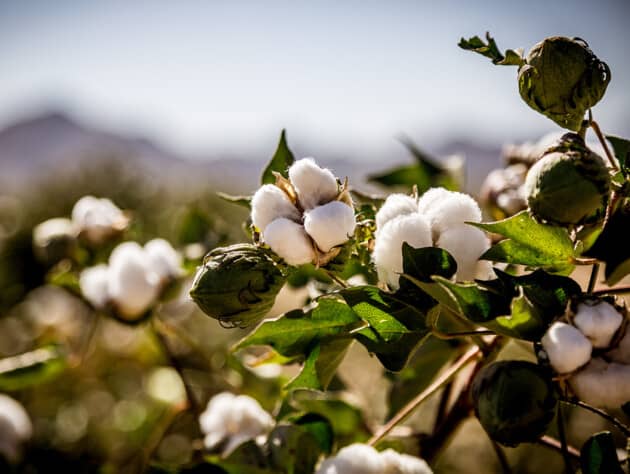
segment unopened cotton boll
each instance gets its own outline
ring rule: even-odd
[[[584,365],[590,360],[592,351],[592,345],[582,332],[573,326],[562,322],[555,322],[547,331],[541,340],[542,345],[549,359],[551,365],[557,373],[563,374],[572,372]]]
[[[0,454],[12,463],[17,462],[20,456],[21,445],[31,437],[33,429],[31,421],[24,407],[18,402],[12,398],[4,394],[0,394]]]
[[[569,380],[571,387],[580,400],[597,407],[604,408],[617,409],[630,400],[630,365],[621,364],[615,362],[609,363],[601,358],[595,358],[583,369],[572,376]]]
[[[289,178],[298,196],[300,203],[305,210],[311,209],[319,205],[335,199],[339,191],[337,181],[332,172],[328,169],[319,167],[312,158],[305,158],[295,162],[288,170]]]
[[[418,205],[416,199],[410,196],[404,194],[396,193],[388,196],[379,210],[376,214],[375,219],[377,231],[383,227],[387,222],[400,215],[418,212]]]
[[[343,448],[334,456],[323,461],[316,473],[317,474],[382,474],[388,472],[385,468],[385,459],[383,459],[379,452],[369,445],[356,443]]]
[[[265,230],[263,234],[263,240],[277,255],[284,259],[287,264],[292,265],[299,265],[309,263],[314,260],[315,255],[311,239],[306,232],[303,226],[285,218],[279,218],[270,223]]]
[[[321,251],[327,252],[334,247],[346,243],[354,233],[356,224],[356,220],[353,208],[339,201],[333,201],[321,206],[316,207],[305,214],[304,225],[305,230],[313,239]]]
[[[110,255],[108,275],[108,289],[111,300],[115,305],[119,315],[130,320],[143,315],[156,300],[159,292],[159,275],[152,271],[146,254],[143,248],[135,242],[126,242],[119,245]]]
[[[253,225],[257,227],[262,233],[266,229],[267,225],[276,219],[283,217],[295,221],[299,221],[301,216],[298,210],[290,200],[286,193],[276,186],[271,184],[266,184],[259,188],[253,196],[251,203],[251,217]]]
[[[81,272],[79,279],[79,284],[82,294],[87,301],[95,307],[101,309],[105,307],[109,299],[109,294],[108,283],[109,285],[108,266],[105,264],[101,264],[87,268]]]
[[[575,325],[591,342],[594,348],[605,348],[609,346],[615,334],[621,325],[623,317],[612,305],[604,301],[600,301],[595,304],[590,304],[587,302],[578,304],[576,310],[576,314],[573,321]]]
[[[390,474],[432,474],[432,470],[424,460],[410,455],[398,453],[392,449],[388,449],[380,453],[381,458],[384,462],[385,473]]]
[[[181,255],[173,248],[169,242],[164,239],[156,238],[146,243],[144,249],[147,256],[150,268],[163,279],[168,279],[176,277],[181,273]]]
[[[209,402],[205,411],[201,414],[199,419],[201,431],[205,434],[204,443],[207,449],[215,449],[221,445],[222,452],[225,456],[242,443],[268,433],[273,426],[273,419],[260,405],[256,400],[248,396],[242,395],[238,396],[228,392],[223,392],[213,397]]]
[[[376,238],[372,257],[376,266],[379,280],[385,282],[393,289],[399,289],[399,274],[403,272],[402,246],[404,242],[415,248],[432,247],[432,241],[430,225],[426,218],[420,214],[415,213],[399,216],[389,221],[380,230]]]
[[[437,240],[440,234],[445,231],[448,227],[466,222],[481,222],[481,211],[476,201],[468,195],[461,193],[447,190],[443,188],[431,188],[420,197],[418,204],[418,208],[419,212],[427,217],[430,221],[434,239]]]
[[[449,252],[457,262],[457,270],[456,279],[459,281],[468,281],[476,278],[478,269],[478,259],[490,246],[489,240],[485,233],[479,229],[466,224],[457,224],[443,231],[434,245]]]

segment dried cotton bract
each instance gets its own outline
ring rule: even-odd
[[[470,280],[478,276],[487,277],[487,266],[477,260],[489,246],[489,241],[484,232],[465,223],[481,221],[481,212],[477,203],[468,195],[439,188],[431,188],[417,201],[412,197],[401,194],[391,194],[376,215],[377,230],[373,258],[381,281],[385,282],[393,289],[399,288],[399,274],[403,272],[402,245],[405,241],[414,248],[434,246],[447,250],[457,262],[457,280]],[[478,274],[483,269],[485,275]]]
[[[337,180],[329,169],[320,168],[311,157],[294,162],[288,171],[289,180],[278,175],[275,185],[267,184],[258,189],[252,198],[251,220],[253,224],[261,233],[263,242],[268,246],[289,265],[299,265],[309,263],[324,265],[338,254],[340,246],[349,240],[354,233],[356,222],[353,206],[346,189],[339,187]]]
[[[316,474],[430,474],[433,472],[424,460],[408,455],[398,453],[390,448],[380,453],[369,445],[356,443],[343,448],[334,456],[323,461]]]
[[[242,443],[260,437],[264,437],[272,428],[274,423],[272,418],[260,405],[255,399],[244,395],[237,395],[227,392],[223,392],[213,397],[209,402],[205,411],[201,414],[199,419],[201,430],[205,435],[204,444],[207,449],[221,452],[223,455],[227,455]]]

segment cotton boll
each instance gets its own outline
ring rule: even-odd
[[[159,292],[159,277],[150,267],[149,260],[144,249],[134,242],[126,242],[119,245],[110,255],[108,277],[108,289],[110,298],[115,304],[119,315],[130,320],[143,315],[156,300]]]
[[[104,308],[109,299],[108,280],[108,268],[106,264],[101,264],[87,268],[80,273],[79,284],[83,297],[96,308]]]
[[[299,202],[305,210],[311,209],[319,205],[335,199],[338,193],[338,186],[336,178],[330,170],[318,166],[312,158],[305,158],[295,162],[288,170],[289,179],[294,187],[299,198]]]
[[[572,372],[584,365],[590,360],[592,349],[592,344],[578,329],[571,325],[561,322],[555,322],[547,331],[541,340],[542,345],[549,359],[551,365],[557,373],[563,374]]]
[[[181,265],[181,255],[173,248],[169,242],[163,239],[158,238],[150,241],[145,244],[144,249],[148,259],[148,263],[151,269],[163,279],[168,279],[176,277],[182,272]]]
[[[206,409],[201,415],[199,419],[201,430],[205,435],[204,444],[207,449],[214,449],[223,443],[222,450],[223,454],[228,454],[239,445],[246,441],[253,439],[268,432],[273,427],[273,419],[260,405],[257,401],[250,397],[243,395],[237,396],[227,392],[223,392],[213,397],[209,402]]]
[[[356,443],[343,448],[334,456],[323,461],[316,473],[317,474],[381,474],[386,473],[384,460],[378,451],[369,445]]]
[[[306,231],[313,239],[321,251],[327,252],[334,247],[345,243],[354,233],[356,222],[354,211],[351,207],[344,203],[337,201],[333,201],[305,212],[304,227]]]
[[[609,346],[616,332],[619,328],[623,320],[623,316],[611,305],[603,300],[595,304],[581,303],[577,305],[576,314],[573,321],[575,325],[592,343],[593,347],[598,348],[605,348]]]
[[[45,221],[36,226],[33,230],[33,243],[35,247],[43,247],[56,238],[71,237],[76,237],[76,228],[74,224],[70,219],[64,218],[54,218]]]
[[[315,255],[311,239],[306,232],[303,226],[285,218],[279,218],[270,223],[266,228],[263,234],[263,239],[277,255],[284,259],[287,264],[292,265],[300,265],[314,261]]]
[[[282,217],[296,221],[301,221],[301,216],[298,210],[290,200],[286,193],[276,186],[271,184],[266,184],[259,188],[253,196],[251,203],[251,216],[252,222],[262,233],[266,229],[267,225],[276,219]]]
[[[389,195],[375,216],[377,231],[383,227],[387,222],[400,215],[414,213],[418,211],[417,201],[413,197],[403,194],[398,193]]]
[[[381,458],[385,465],[384,473],[389,474],[431,474],[433,472],[425,461],[419,458],[405,454],[399,453],[391,449],[388,449],[380,453]]]
[[[570,385],[580,400],[594,406],[604,408],[617,409],[630,400],[630,366],[613,362],[609,363],[600,358],[595,358],[583,369],[572,376],[569,380]]]
[[[434,239],[437,240],[440,234],[445,231],[448,227],[466,222],[481,222],[481,211],[476,201],[468,195],[461,193],[447,190],[443,188],[432,188],[423,194],[418,203],[418,208],[419,212],[427,217],[431,224]]]
[[[432,240],[430,226],[427,220],[421,214],[415,213],[396,217],[385,224],[380,230],[376,238],[373,254],[373,259],[377,269],[379,280],[385,282],[393,289],[399,288],[399,274],[403,272],[402,246],[404,242],[415,248],[432,247]]]
[[[4,456],[8,460],[13,463],[19,461],[21,445],[31,437],[33,429],[31,421],[23,406],[18,402],[12,398],[4,394],[0,394],[0,456]]]
[[[489,240],[485,233],[479,229],[469,225],[460,223],[452,226],[442,232],[434,245],[449,252],[457,262],[457,272],[456,279],[459,281],[467,281],[472,280],[477,276],[478,261],[479,257],[489,248],[490,244]]]
[[[113,234],[125,228],[128,224],[128,220],[120,209],[110,200],[105,198],[99,199],[92,196],[85,196],[80,199],[75,204],[71,213],[72,220],[90,242],[97,244],[108,238]]]

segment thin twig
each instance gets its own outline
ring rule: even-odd
[[[603,148],[611,165],[614,170],[620,170],[615,159],[610,151],[608,146],[603,135],[599,126],[595,121],[591,120],[590,123],[591,128],[593,129]]]
[[[600,265],[599,263],[595,263],[592,268],[592,269],[587,289],[587,293],[592,293],[594,289],[599,271]]]
[[[618,294],[629,293],[630,291],[630,285],[624,285],[626,286],[621,286],[613,288],[608,288],[598,289],[591,292],[593,295],[606,294]]]
[[[387,435],[391,430],[404,420],[423,402],[430,396],[452,379],[457,373],[460,370],[470,362],[480,356],[482,352],[478,347],[472,347],[441,375],[428,387],[409,402],[400,410],[396,414],[393,418],[380,428],[377,432],[368,442],[369,446],[374,446],[377,442]]]
[[[540,437],[537,442],[542,445],[546,446],[560,452],[562,450],[562,446],[559,440],[547,435]],[[567,451],[570,456],[576,459],[580,459],[580,452],[576,448],[572,446],[567,444]]]
[[[557,414],[557,425],[560,444],[561,449],[560,450],[564,460],[565,466],[565,473],[570,474],[573,472],[571,460],[568,450],[568,442],[567,442],[565,426],[564,422],[563,411],[559,403]]]
[[[578,265],[593,265],[599,263],[599,260],[595,258],[587,258],[575,257],[573,258],[572,259],[572,263]]]
[[[592,406],[580,400],[562,399],[561,401],[567,404],[579,407],[592,412],[607,420],[622,432],[626,437],[630,437],[630,427],[629,427],[613,416],[603,410]]]
[[[491,443],[495,452],[504,474],[511,474],[512,470],[506,455],[502,448],[498,444],[498,443],[491,439]]]
[[[330,271],[325,269],[325,273],[335,282],[343,288],[349,288],[349,284],[340,278],[335,275]]]

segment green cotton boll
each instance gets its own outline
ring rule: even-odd
[[[550,37],[535,45],[528,54],[525,64],[519,68],[518,78],[520,95],[529,106],[548,117],[562,127],[576,131],[580,128],[585,112],[596,104],[603,97],[611,77],[608,66],[597,58],[589,48],[586,42],[578,38]]]
[[[566,133],[555,146],[554,144],[528,172],[525,183],[525,192],[530,210],[539,221],[562,225],[596,224],[604,219],[609,198],[611,185],[609,172],[603,159],[588,149],[579,135],[572,133]]]
[[[266,250],[250,244],[237,244],[229,247],[223,247],[213,250],[205,257],[203,265],[199,267],[190,290],[190,295],[204,313],[220,321],[223,325],[231,327],[245,327],[259,322],[268,312],[272,306],[278,293],[285,281],[285,277]]]
[[[543,435],[554,416],[557,400],[549,372],[538,365],[525,361],[499,361],[485,367],[473,380],[472,393],[476,415],[484,429],[493,440],[506,446],[515,446],[523,442],[533,442]]]

